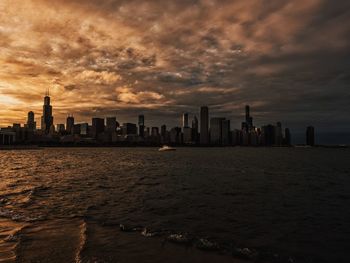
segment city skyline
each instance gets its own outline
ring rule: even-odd
[[[67,113],[64,117],[58,118],[54,117],[56,109],[53,108],[52,103],[52,98],[50,94],[50,89],[46,89],[45,93],[42,99],[43,104],[41,106],[41,110],[37,111],[29,110],[26,115],[21,118],[22,121],[5,124],[0,123],[0,128],[5,128],[13,125],[14,124],[28,124],[29,118],[32,123],[35,122],[36,127],[41,130],[49,131],[51,125],[55,126],[63,124],[68,126],[68,121],[70,119],[75,123],[87,123],[92,124],[92,119],[97,118],[107,119],[112,117],[115,118],[120,117],[117,111],[110,113],[112,114],[98,115],[94,115],[92,112],[85,117],[76,117],[75,113],[71,111]],[[200,106],[197,112],[189,112],[185,111],[177,113],[175,120],[168,119],[156,120],[149,120],[147,117],[148,126],[159,126],[166,124],[181,127],[190,127],[189,123],[193,121],[194,118],[200,118],[202,109],[206,109],[207,113],[205,113],[209,119],[208,106]],[[132,116],[131,121],[137,123],[140,126],[145,126],[145,115],[141,112],[134,116]],[[238,116],[245,116],[245,120],[248,124],[250,105],[244,105],[245,112],[240,109],[241,113]],[[242,122],[242,117],[235,122],[238,129]],[[223,118],[222,113],[218,116],[214,111],[215,118]],[[125,123],[130,121],[124,117],[120,123]],[[208,130],[210,126],[208,122],[205,126]],[[67,127],[68,130],[73,127]],[[212,111],[210,115],[214,115]],[[248,116],[247,113],[247,106],[248,108]],[[55,120],[59,119],[59,121]]]
[[[67,114],[65,122],[54,122],[53,108],[51,102],[50,89],[46,89],[40,118],[32,111],[28,111],[26,121],[22,123],[16,123],[6,126],[0,126],[0,131],[16,133],[17,142],[30,142],[28,132],[32,131],[40,137],[43,135],[65,136],[71,134],[87,137],[91,136],[97,140],[99,133],[110,133],[117,132],[114,136],[127,135],[131,131],[131,135],[135,135],[140,138],[153,137],[159,136],[164,138],[165,134],[175,129],[178,139],[180,144],[215,145],[265,145],[261,140],[260,136],[267,137],[262,133],[270,133],[273,138],[268,139],[266,145],[293,145],[297,144],[318,145],[343,145],[350,144],[350,138],[349,133],[345,132],[341,133],[328,133],[320,132],[316,126],[317,132],[315,132],[315,127],[309,124],[306,128],[306,138],[305,135],[305,126],[303,131],[299,131],[292,130],[283,123],[283,129],[281,121],[274,122],[270,121],[260,125],[256,125],[256,119],[251,114],[250,105],[245,105],[243,117],[239,125],[232,121],[226,117],[210,114],[208,106],[201,106],[198,110],[198,114],[185,112],[177,115],[182,119],[174,125],[167,125],[169,120],[159,125],[155,125],[146,118],[146,123],[144,114],[139,114],[136,121],[135,116],[130,120],[123,121],[117,120],[116,114],[105,116],[93,116],[88,120],[79,120],[75,119],[74,114]],[[155,143],[154,138],[151,140],[148,139],[143,142]],[[112,143],[110,135],[106,141]],[[248,134],[246,141],[242,135]],[[97,130],[92,132],[94,125]],[[115,137],[115,142],[119,140]],[[37,123],[36,119],[41,120]],[[170,126],[171,130],[167,130]]]
[[[87,145],[91,144],[114,145],[118,144],[152,146],[162,144],[170,144],[193,146],[197,145],[208,146],[292,146],[291,133],[289,128],[282,128],[282,123],[279,121],[274,124],[269,123],[259,127],[255,126],[249,105],[245,105],[245,118],[241,123],[241,128],[231,127],[231,121],[225,117],[214,117],[210,115],[210,110],[208,106],[201,106],[199,116],[200,124],[196,115],[193,115],[191,127],[189,124],[189,114],[186,112],[182,114],[182,125],[169,128],[166,124],[159,126],[148,125],[143,114],[138,115],[138,119],[137,124],[130,122],[119,123],[115,115],[102,118],[96,117],[92,117],[91,122],[75,122],[74,114],[67,114],[66,123],[54,123],[53,107],[51,103],[51,99],[49,89],[47,89],[43,101],[41,121],[40,127],[36,126],[34,111],[29,111],[27,115],[27,122],[23,125],[20,123],[15,123],[11,126],[0,128],[0,144],[4,145],[13,144],[33,144],[80,145],[82,144]],[[315,138],[315,130],[313,126],[308,126],[306,133],[306,145],[312,146],[316,145]]]
[[[38,114],[31,110],[27,114],[26,121],[11,124],[7,126],[2,126],[0,122],[0,129],[11,127],[14,125],[19,125],[34,130],[41,130],[48,134],[52,126],[54,127],[54,131],[57,132],[60,125],[62,125],[66,131],[71,132],[73,129],[74,124],[93,124],[94,119],[103,119],[107,128],[113,122],[119,123],[117,119],[116,114],[114,114],[103,116],[93,116],[88,120],[86,119],[77,121],[74,116],[74,113],[68,113],[64,122],[54,122],[54,110],[51,103],[52,101],[49,88],[47,89],[43,98],[42,111]],[[201,127],[197,127],[199,132],[203,131],[205,133],[210,130],[209,120],[214,119],[226,120],[225,117],[210,116],[209,110],[209,106],[201,106],[197,114],[195,113],[183,112],[180,117],[178,113],[180,120],[179,125],[175,125],[178,127],[185,128],[190,128],[189,124],[191,120],[192,126],[198,126],[198,116],[200,120]],[[256,128],[253,124],[253,118],[250,114],[250,105],[244,105],[245,113],[244,111],[245,121],[240,123],[242,130],[252,130]],[[139,128],[143,127],[144,128],[154,126],[153,123],[146,125],[144,114],[139,114],[134,120],[133,122],[137,123]],[[203,144],[207,144],[209,141],[209,134],[205,134]],[[129,120],[124,122],[120,122],[120,124],[125,123],[130,123]],[[166,126],[166,122],[161,124]],[[139,129],[138,134],[142,133]],[[40,126],[36,125],[40,122]],[[239,129],[239,125],[235,128]],[[35,120],[41,120],[39,122]]]
[[[350,20],[348,13],[350,5],[348,1],[338,1],[336,6],[330,1],[313,0],[309,1],[203,1],[107,1],[103,3],[95,0],[83,1],[48,1],[38,0],[16,1],[3,0],[0,5],[0,64],[0,125],[5,126],[24,121],[28,111],[41,112],[43,91],[49,86],[55,101],[55,123],[62,123],[68,114],[73,114],[79,122],[94,116],[104,117],[115,114],[124,122],[141,113],[155,125],[159,126],[167,120],[174,120],[167,124],[173,126],[182,121],[178,113],[197,113],[200,106],[208,105],[215,116],[228,118],[234,126],[238,126],[242,116],[241,109],[247,104],[252,105],[258,126],[284,119],[284,124],[296,131],[303,131],[311,122],[319,131],[350,132],[349,102],[349,37],[347,29]]]

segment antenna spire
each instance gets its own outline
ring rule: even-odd
[[[45,96],[50,96],[50,88],[48,87],[47,89],[46,87]]]

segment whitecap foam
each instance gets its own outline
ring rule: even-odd
[[[84,249],[86,245],[87,237],[87,224],[85,220],[83,220],[79,227],[80,227],[79,243],[78,246],[75,257],[75,262],[77,263],[81,263],[83,262],[81,254]]]

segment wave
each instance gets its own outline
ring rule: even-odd
[[[78,263],[82,263],[83,261],[82,257],[82,253],[85,248],[87,240],[87,224],[85,220],[83,220],[79,227],[80,227],[80,231],[78,248],[75,257],[75,262]]]
[[[295,262],[294,258],[290,256],[282,255],[269,251],[265,251],[254,248],[249,248],[245,246],[240,246],[233,243],[232,242],[224,243],[217,242],[216,240],[210,238],[191,235],[190,233],[176,232],[169,230],[152,230],[148,227],[134,226],[129,226],[124,224],[120,224],[119,227],[120,231],[128,233],[132,232],[136,232],[140,233],[143,237],[150,238],[160,238],[162,241],[162,246],[164,246],[168,243],[172,243],[178,245],[182,245],[188,247],[193,247],[200,250],[211,252],[216,252],[220,254],[229,255],[233,256],[233,257],[256,262],[268,262],[291,263]]]
[[[0,206],[0,217],[7,218],[12,220],[16,222],[32,222],[45,220],[44,216],[40,215],[35,216],[33,215],[30,216],[20,212],[17,212],[11,209],[1,208]]]
[[[30,194],[31,195],[35,195],[39,194],[39,193],[47,190],[51,188],[48,186],[42,185],[38,185],[40,186],[26,187],[24,188],[19,190],[5,193],[0,195],[0,198],[9,197],[13,196]],[[20,184],[13,183],[7,185],[7,188],[14,188],[20,186]]]
[[[49,187],[42,185],[38,185],[40,186],[36,186],[29,188],[20,189],[15,191],[4,193],[0,195],[0,205],[4,206],[19,207],[17,206],[23,207],[27,207],[31,205],[35,200],[36,197],[40,197],[41,193],[48,190],[51,187]]]
[[[27,227],[28,225],[29,224],[15,222],[11,220],[7,219],[0,219],[0,222],[2,226],[1,228],[0,235],[0,262],[16,262],[17,258],[17,253],[16,255],[17,248],[20,244],[23,229]]]

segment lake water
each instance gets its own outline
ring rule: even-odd
[[[237,256],[243,256],[264,262],[350,262],[350,149],[304,148],[236,148],[180,148],[173,152],[158,152],[156,148],[49,148],[41,150],[11,151],[0,151],[0,262],[206,262],[237,262]],[[180,234],[188,240],[185,245],[169,242],[169,236],[173,234]],[[201,250],[198,241],[209,245],[210,252]],[[135,230],[124,232],[119,229],[119,223]],[[145,226],[148,230],[145,236],[140,233]]]

